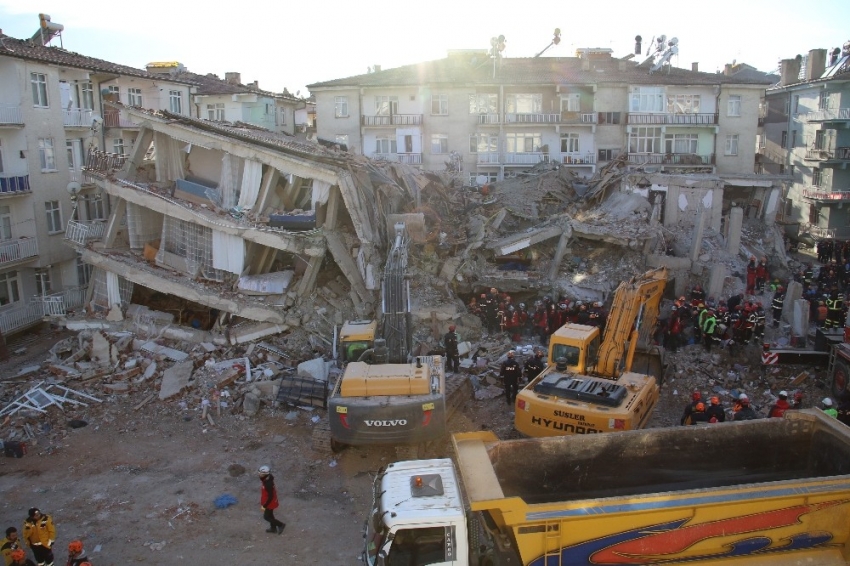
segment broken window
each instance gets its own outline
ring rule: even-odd
[[[0,273],[0,307],[11,303],[20,301],[20,296],[18,284],[18,271],[8,271],[10,272]]]
[[[734,117],[741,116],[741,95],[730,95],[727,102],[727,116]]]
[[[342,96],[338,96],[334,98],[335,104],[335,117],[338,118],[349,117],[348,102],[347,97]]]
[[[448,94],[436,94],[432,96],[431,115],[448,115]]]
[[[101,193],[94,194],[86,194],[81,197],[81,203],[83,211],[87,220],[106,220],[107,216],[105,202]]]
[[[398,114],[398,96],[375,96],[375,114],[385,116]]]
[[[469,94],[469,114],[481,114],[498,113],[498,96],[494,94],[479,93],[481,94]]]
[[[482,133],[477,134],[470,135],[470,153],[483,153],[498,152],[498,136]]]
[[[443,134],[433,134],[431,140],[431,154],[443,154],[448,153],[448,136]]]
[[[85,287],[89,284],[93,267],[85,262],[82,258],[81,254],[77,252],[76,263],[77,276],[78,282],[78,286]]]
[[[225,121],[225,107],[224,103],[216,103],[214,104],[207,104],[207,111],[209,120],[218,121]]]
[[[664,95],[664,87],[633,87],[630,99],[630,112],[665,112]]]
[[[542,94],[528,94],[516,93],[514,94],[508,94],[506,98],[506,112],[510,113],[525,114],[542,113]]]
[[[580,151],[579,146],[579,135],[575,133],[569,134],[562,134],[560,139],[561,141],[561,153],[577,153]]]
[[[541,151],[542,141],[542,134],[529,132],[527,133],[523,132],[521,133],[508,133],[506,136],[506,151],[509,153],[528,153]]]
[[[739,136],[736,134],[727,134],[726,138],[725,147],[725,155],[733,156],[738,155],[738,146]]]
[[[600,112],[598,115],[598,124],[620,124],[620,112]]]
[[[397,141],[395,136],[381,136],[376,138],[376,146],[375,153],[384,154],[393,154],[397,153]]]
[[[629,153],[660,153],[661,149],[661,135],[662,129],[659,127],[634,127],[629,137]]]
[[[573,93],[562,96],[561,101],[561,112],[580,112],[580,93]]]
[[[700,95],[688,94],[676,94],[667,97],[667,113],[683,114],[700,113]]]
[[[698,134],[665,134],[665,153],[696,154],[698,145]]]

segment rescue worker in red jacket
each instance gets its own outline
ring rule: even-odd
[[[750,295],[754,294],[756,283],[756,273],[758,264],[756,262],[756,256],[750,256],[750,260],[746,268],[746,294]]]
[[[767,267],[767,259],[764,257],[762,257],[756,269],[756,274],[755,289],[760,293],[764,291],[765,283],[769,277],[769,273]]]
[[[286,526],[284,523],[276,519],[273,511],[279,507],[279,503],[273,476],[271,475],[269,466],[263,465],[258,470],[259,477],[261,481],[261,507],[264,512],[263,518],[271,525],[265,532],[281,534]]]
[[[791,404],[787,402],[788,395],[787,391],[782,390],[784,391],[780,391],[778,400],[770,409],[768,413],[768,417],[781,418],[787,410],[791,408]]]

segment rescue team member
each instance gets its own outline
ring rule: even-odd
[[[739,398],[738,405],[739,403],[739,408],[735,413],[733,420],[735,421],[752,420],[759,418],[755,411],[750,405],[747,395],[742,393]]]
[[[274,509],[279,508],[279,503],[273,476],[271,475],[269,466],[263,465],[258,470],[259,477],[261,481],[261,507],[264,512],[263,518],[271,525],[265,532],[281,534],[286,525],[274,517]]]
[[[697,404],[701,402],[701,394],[698,390],[693,392],[692,397],[692,401],[686,406],[682,418],[681,416],[680,425],[688,425],[693,424],[691,418]]]
[[[822,409],[824,413],[831,417],[836,418],[838,417],[838,413],[837,409],[833,406],[833,402],[829,397],[822,399]]]
[[[459,372],[459,352],[458,348],[459,340],[455,325],[450,325],[448,331],[444,337],[444,344],[446,355],[446,369],[450,372]]]
[[[509,406],[513,406],[518,390],[518,386],[519,380],[522,376],[522,369],[520,365],[515,359],[513,350],[507,353],[507,359],[501,364],[500,376],[504,381],[506,401]]]
[[[525,364],[524,368],[526,379],[530,382],[538,376],[545,368],[545,364],[543,358],[543,353],[541,350],[537,350],[534,356],[528,359]]]
[[[713,395],[710,399],[710,406],[706,409],[706,413],[708,416],[708,421],[712,423],[720,422],[724,422],[726,417],[724,408],[720,403],[719,397]]]
[[[30,508],[28,512],[28,518],[24,520],[23,537],[25,542],[32,550],[38,566],[53,566],[54,560],[52,548],[56,535],[55,528],[51,517],[47,515],[42,514],[38,508]]]
[[[36,566],[34,562],[26,557],[26,552],[22,549],[17,549],[11,552],[10,557],[11,562],[8,563],[12,566]]]
[[[772,417],[781,418],[787,410],[791,408],[791,406],[787,400],[788,395],[787,391],[782,390],[784,391],[780,391],[778,400],[771,408],[768,413],[768,417]]]
[[[706,412],[705,404],[702,402],[698,402],[694,405],[694,409],[690,417],[690,422],[689,424],[693,425],[704,424],[709,423],[709,417]]]
[[[5,530],[6,537],[0,541],[0,553],[4,560],[4,566],[9,566],[12,562],[11,554],[14,551],[22,548],[20,539],[18,537],[18,533],[16,527],[10,527]]]
[[[79,540],[75,540],[70,542],[68,547],[69,555],[66,566],[92,566],[91,562],[89,561],[83,548],[83,543]]]

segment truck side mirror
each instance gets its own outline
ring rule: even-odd
[[[385,566],[387,555],[386,551],[381,549],[378,553],[377,558],[377,563],[376,561],[377,566]]]

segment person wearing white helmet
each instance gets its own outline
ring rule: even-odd
[[[787,402],[788,396],[788,392],[784,390],[779,392],[778,399],[776,403],[771,407],[768,413],[768,418],[781,418],[787,410],[791,408],[791,404]]]
[[[739,397],[733,419],[734,421],[753,420],[758,418],[757,414],[750,404],[749,398],[746,394],[742,393]]]
[[[264,512],[263,517],[271,526],[265,532],[281,534],[286,526],[284,523],[276,519],[274,515],[274,509],[278,508],[279,504],[274,479],[270,472],[270,466],[264,465],[258,469],[258,474],[261,481],[261,507]]]
[[[823,412],[829,416],[835,418],[838,416],[838,412],[834,405],[833,401],[828,397],[823,399],[821,403]]]

